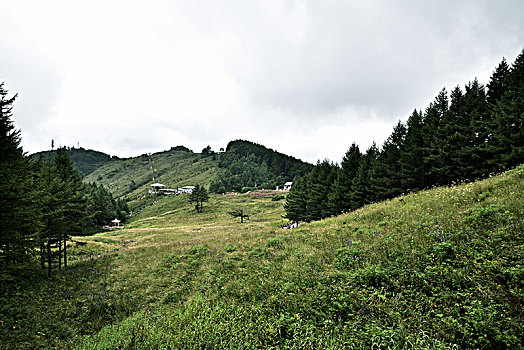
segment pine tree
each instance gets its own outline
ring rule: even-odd
[[[357,172],[352,182],[352,191],[350,196],[351,200],[352,210],[360,207],[373,201],[375,197],[374,196],[371,189],[371,171],[375,165],[379,154],[379,151],[374,141],[361,159]]]
[[[200,186],[198,183],[193,190],[189,195],[188,199],[189,203],[195,203],[195,208],[199,214],[203,211],[203,202],[207,202],[209,200],[209,196],[208,192],[205,188],[204,186]]]
[[[307,180],[306,185],[306,215],[305,220],[310,221],[319,220],[334,214],[329,206],[328,195],[332,190],[332,186],[337,175],[338,167],[326,159],[321,162],[319,160],[316,165],[310,173],[306,176]]]
[[[28,261],[34,248],[34,236],[38,228],[38,209],[35,205],[34,194],[33,175],[32,168],[20,145],[21,140],[20,131],[15,129],[11,120],[12,114],[12,105],[18,95],[7,98],[8,91],[4,89],[4,83],[0,83],[0,90],[0,261],[6,265],[22,263]]]
[[[285,217],[291,220],[298,221],[306,221],[306,210],[307,190],[306,185],[307,181],[306,177],[302,177],[294,180],[293,185],[289,193],[286,197],[286,201],[284,205],[285,213],[286,211]]]
[[[423,134],[424,147],[423,145],[425,174],[427,181],[427,185],[436,185],[446,183],[446,179],[447,165],[448,161],[446,151],[446,145],[449,141],[447,135],[442,134],[445,130],[442,126],[449,108],[449,101],[446,89],[443,88],[432,103],[427,108],[424,115]]]
[[[87,186],[88,206],[88,211],[90,214],[92,225],[96,227],[101,227],[109,224],[110,220],[111,220],[118,216],[115,206],[115,202],[110,192],[101,185],[97,185],[96,183],[91,183]]]
[[[463,151],[469,147],[471,138],[472,137],[469,117],[465,111],[465,100],[464,95],[460,87],[458,86],[451,91],[451,100],[448,115],[449,122],[444,127],[452,130],[447,131],[450,136],[450,143],[452,146],[449,156],[449,180],[453,181],[467,178],[467,173],[464,167],[464,163],[470,161],[464,158],[464,156],[469,157],[469,153]]]
[[[372,182],[371,180],[370,184],[375,201],[383,200],[397,196],[403,192],[403,188],[401,179],[399,175],[401,172],[401,157],[404,152],[404,143],[406,135],[406,128],[399,120],[392,133],[384,143],[382,149],[374,166],[370,171]]]
[[[64,223],[65,199],[62,189],[61,181],[57,175],[56,164],[51,159],[46,159],[41,162],[41,166],[39,178],[39,191],[41,194],[41,203],[45,210],[43,214],[43,226],[39,236],[41,251],[41,259],[43,268],[47,267],[48,277],[50,277],[54,267],[58,267],[58,260],[62,255],[57,253],[58,246],[61,245],[61,238],[66,228]]]
[[[341,165],[341,167],[333,184],[332,190],[328,195],[329,206],[334,214],[339,214],[344,211],[349,210],[352,206],[350,196],[352,190],[351,186],[353,180],[357,173],[362,155],[357,144],[352,142],[351,148],[345,153]]]
[[[425,188],[427,184],[425,173],[426,171],[424,164],[424,152],[423,119],[421,111],[414,110],[408,119],[406,125],[407,130],[404,142],[404,151],[400,157],[401,170],[400,175],[401,181],[401,185],[404,191],[416,191]]]
[[[475,80],[466,86],[466,92],[464,97],[465,101],[465,109],[468,114],[471,121],[471,126],[472,131],[471,136],[471,162],[469,165],[469,178],[473,180],[486,175],[496,167],[495,162],[495,150],[493,142],[492,130],[496,124],[490,112],[490,107],[488,103],[484,86]]]
[[[121,220],[125,220],[127,218],[129,211],[129,207],[126,200],[120,198],[116,201],[117,217],[117,218]]]
[[[500,64],[499,64],[491,76],[489,82],[487,86],[488,89],[487,94],[487,100],[491,105],[495,105],[499,101],[506,90],[506,85],[505,81],[508,76],[510,72],[510,69],[504,57]]]
[[[524,156],[524,51],[523,49],[512,65],[510,72],[504,81],[506,85],[506,90],[496,104],[493,111],[496,124],[494,131],[494,137],[496,146],[497,162],[500,167],[511,167],[523,162]]]
[[[86,188],[78,172],[73,166],[68,154],[64,148],[57,149],[57,154],[54,160],[58,177],[61,184],[61,197],[63,198],[64,214],[62,225],[62,230],[59,234],[59,240],[58,244],[59,248],[59,269],[61,268],[62,254],[64,265],[67,266],[67,242],[72,235],[78,235],[83,233],[88,224],[89,217],[87,213],[88,203],[86,192]]]

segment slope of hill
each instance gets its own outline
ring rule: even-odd
[[[240,190],[247,187],[253,188],[258,187],[273,188],[277,186],[283,186],[285,182],[291,181],[297,176],[302,176],[311,170],[312,165],[253,143],[246,141],[234,141],[229,144],[226,152],[215,153],[211,151],[204,153],[194,153],[181,146],[175,147],[168,151],[152,154],[159,182],[170,188],[200,184],[214,192],[224,192],[228,190]],[[151,159],[145,154],[138,157],[123,159],[115,159],[100,166],[85,177],[85,182],[94,182],[105,185],[115,197],[128,200],[131,210],[136,209],[157,199],[145,197],[152,182]]]
[[[124,230],[74,239],[87,244],[69,247],[70,267],[50,283],[34,280],[30,290],[7,297],[1,333],[7,344],[18,344],[16,339],[34,344],[71,348],[334,348],[414,348],[418,349],[505,348],[524,348],[524,319],[521,312],[524,299],[524,165],[483,181],[433,189],[370,205],[340,216],[302,225],[293,230],[281,230],[282,201],[272,201],[271,196],[243,195],[231,196],[215,195],[206,203],[203,213],[197,215],[185,196],[165,197],[158,205],[146,209]],[[244,225],[227,213],[240,207],[251,215],[251,221]],[[32,314],[33,318],[18,319],[19,314]]]
[[[120,158],[115,156],[111,156],[102,152],[91,150],[87,150],[83,148],[66,148],[67,152],[74,166],[79,172],[83,176],[87,176],[95,170],[105,164],[116,160]],[[36,159],[41,156],[46,157],[52,156],[53,158],[56,154],[56,151],[42,151],[31,155],[31,159]]]
[[[211,191],[220,193],[233,190],[238,191],[260,188],[271,189],[277,186],[283,187],[286,182],[291,181],[298,177],[301,177],[310,172],[313,166],[293,157],[286,155],[252,142],[241,140],[230,141],[227,147],[225,153],[221,154],[218,164],[220,176],[211,184]]]
[[[117,160],[100,167],[86,177],[85,182],[95,182],[103,185],[110,190],[115,197],[127,199],[132,207],[134,202],[142,198],[147,194],[152,182],[151,158],[145,154],[137,157]],[[188,185],[200,184],[208,187],[216,176],[216,159],[212,156],[204,158],[201,154],[173,149],[168,151],[152,154],[152,156],[158,177],[157,181],[165,185],[169,188],[175,188]]]
[[[239,191],[250,189],[283,187],[284,183],[306,174],[312,169],[312,165],[290,156],[285,155],[249,141],[236,140],[229,143],[226,152],[216,153],[207,148],[204,153],[194,153],[186,147],[180,146],[174,147],[167,151],[151,154],[158,179],[154,179],[170,188],[175,188],[187,185],[203,185],[213,192]],[[69,148],[68,152],[75,168],[83,175],[86,182],[93,182],[104,185],[111,192],[114,197],[127,200],[131,209],[142,206],[146,202],[151,202],[152,198],[145,197],[153,180],[150,157],[146,154],[137,157],[127,158],[112,157],[104,153],[80,148]],[[38,152],[32,155],[33,159],[39,156],[53,156],[56,152],[52,151]]]
[[[118,325],[107,327],[83,344],[88,347],[103,344],[117,347],[129,344],[129,333],[145,339],[152,344],[170,347],[238,347],[243,343],[255,347],[338,348],[343,344],[352,344],[357,347],[426,348],[520,348],[524,346],[523,292],[524,170],[522,166],[517,170],[481,182],[439,188],[368,206],[346,215],[305,225],[293,231],[286,231],[276,228],[280,220],[274,211],[265,216],[271,221],[264,226],[254,222],[243,230],[224,216],[225,209],[233,204],[223,197],[214,197],[226,207],[217,213],[214,209],[202,216],[187,219],[189,212],[180,207],[137,221],[134,228],[111,239],[133,239],[142,249],[133,253],[133,258],[148,263],[147,268],[120,267],[120,283],[155,306],[155,312],[138,312]],[[152,237],[143,237],[145,227],[157,228]],[[139,286],[152,270],[156,276],[148,278],[147,289]],[[252,209],[263,206],[260,199],[249,201]],[[167,229],[175,223],[180,229]],[[157,245],[175,241],[163,247]]]

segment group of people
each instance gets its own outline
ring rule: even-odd
[[[291,220],[293,221],[291,221],[286,224],[282,226],[282,229],[291,229],[295,228],[299,226],[299,222],[297,221]]]

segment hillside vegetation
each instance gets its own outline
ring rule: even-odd
[[[73,163],[73,166],[77,169],[81,176],[87,176],[98,168],[105,164],[115,160],[120,159],[115,156],[111,156],[102,152],[91,150],[87,150],[83,148],[72,148],[67,148],[66,151],[70,158]],[[35,160],[41,157],[45,158],[50,157],[55,157],[57,152],[58,151],[42,151],[31,155],[31,159]]]
[[[277,152],[260,145],[247,141],[238,140],[230,142],[225,152],[216,153],[208,149],[204,149],[202,153],[195,153],[181,146],[175,147],[168,151],[152,154],[153,166],[158,177],[154,179],[170,188],[200,184],[214,192],[222,193],[228,191],[245,191],[259,188],[272,189],[278,186],[283,187],[284,183],[306,174],[312,169],[312,165],[292,157]],[[152,202],[151,198],[146,195],[153,180],[150,157],[145,154],[138,157],[123,159],[114,159],[101,165],[83,179],[87,182],[95,182],[104,186],[117,198],[126,199],[129,203],[130,208],[136,210]]]
[[[281,189],[284,184],[309,173],[313,167],[312,165],[290,156],[286,155],[252,142],[241,140],[230,141],[227,147],[225,153],[220,154],[218,165],[219,169],[219,175],[216,180],[211,183],[210,191],[221,193],[228,191],[237,191],[244,192],[254,189],[275,189],[278,185]]]
[[[136,207],[140,200],[146,196],[152,182],[152,174],[150,157],[144,154],[138,157],[116,160],[100,167],[84,178],[85,182],[94,182],[104,185],[117,198],[124,198],[128,200],[131,208]],[[216,164],[216,157],[204,157],[200,154],[184,151],[171,150],[163,152],[151,154],[158,177],[157,181],[165,185],[169,188],[175,188],[190,185],[200,184],[209,187],[210,183],[215,179],[217,171]]]
[[[522,313],[524,298],[524,236],[524,165],[483,181],[427,190],[367,206],[340,216],[310,223],[293,230],[281,230],[282,201],[273,201],[271,193],[230,196],[213,195],[200,215],[181,197],[166,197],[144,211],[124,230],[75,239],[87,244],[69,247],[70,266],[54,278],[57,289],[36,279],[30,289],[4,296],[2,338],[15,347],[26,342],[33,345],[98,349],[121,348],[410,348],[452,349],[467,348],[524,348],[524,320]],[[246,225],[226,213],[240,207],[252,216]],[[24,314],[32,314],[33,318],[20,318]]]

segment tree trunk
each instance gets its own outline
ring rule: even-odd
[[[64,267],[67,268],[67,251],[66,247],[67,245],[67,241],[68,240],[64,239],[64,252],[63,250],[64,254]]]
[[[61,270],[62,260],[62,240],[60,236],[58,239],[58,266],[59,270]]]
[[[41,268],[44,269],[45,269],[45,244],[43,238],[41,241],[40,247],[41,259]]]
[[[10,262],[10,245],[8,241],[5,246],[6,247],[5,254],[5,258],[6,266],[9,266]]]
[[[48,231],[47,248],[48,272],[48,278],[52,277],[51,276],[52,261],[51,252],[51,232],[50,221],[48,217]]]

